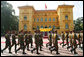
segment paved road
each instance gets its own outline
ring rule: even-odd
[[[22,50],[18,51],[16,55],[14,51],[14,45],[12,48],[12,54],[10,54],[8,53],[8,49],[6,49],[3,53],[3,55],[1,52],[1,56],[79,56],[83,56],[83,50],[82,50],[79,48],[77,48],[77,50],[78,54],[74,55],[74,54],[69,51],[71,50],[67,50],[66,46],[67,47],[66,45],[63,49],[61,45],[59,45],[59,53],[61,54],[57,55],[56,54],[55,50],[54,52],[53,50],[52,55],[50,52],[48,47],[46,47],[46,43],[49,41],[47,39],[43,39],[44,45],[43,43],[44,47],[43,45],[43,51],[39,51],[40,53],[41,54],[37,55],[36,52],[35,50],[33,54],[29,51],[26,50],[26,53],[28,53],[24,55],[23,53],[22,55]],[[2,50],[5,46],[5,41],[4,37],[1,37],[1,48]],[[61,41],[62,40],[59,40],[59,44]],[[17,49],[19,47],[18,45]],[[29,49],[32,50],[32,48]],[[35,45],[34,43],[34,45],[33,48]],[[34,40],[34,39],[33,38],[33,40]]]

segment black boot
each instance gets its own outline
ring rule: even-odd
[[[58,50],[56,53],[57,55],[61,53],[58,53]]]
[[[12,54],[12,52],[10,52],[8,53]]]
[[[41,48],[40,51],[43,51]]]
[[[33,50],[31,50],[31,53],[33,53]]]
[[[52,50],[50,50],[51,52],[52,55]]]
[[[76,52],[74,52],[74,54],[79,54]]]
[[[71,52],[72,54],[72,49],[70,50]]]
[[[17,54],[17,51],[14,52]]]
[[[3,50],[1,50],[1,53],[3,53]]]
[[[40,54],[38,51],[36,54]]]
[[[22,54],[26,54],[24,51]]]
[[[57,55],[61,53],[56,53]]]

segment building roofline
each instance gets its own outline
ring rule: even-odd
[[[63,4],[65,5],[58,5],[58,7],[62,7],[65,6],[66,7],[67,6],[74,7],[74,5],[69,5]]]
[[[38,11],[57,11],[55,10],[35,10]]]
[[[20,6],[17,8],[29,7],[34,7],[32,6],[24,5],[25,6]]]

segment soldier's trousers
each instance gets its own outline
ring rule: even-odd
[[[49,45],[52,46],[52,42],[49,42]]]
[[[66,39],[66,44],[62,45],[65,46],[65,45],[69,46],[68,39]]]
[[[79,44],[79,48],[81,48],[81,44],[79,40],[78,46]]]
[[[52,44],[53,43],[49,42],[46,44],[46,48],[48,46],[52,46]]]
[[[34,40],[30,39],[31,48],[33,45],[33,41]]]
[[[32,50],[35,51],[36,50],[38,54],[38,52],[39,46],[35,46],[37,47]]]
[[[66,43],[68,47],[69,45],[68,39],[67,38]]]
[[[26,43],[27,49],[29,49],[29,43]]]
[[[75,55],[76,52],[76,47],[74,46],[72,46],[71,52],[75,51],[74,52]]]
[[[47,48],[49,45],[49,41],[46,45]]]
[[[72,43],[69,44],[71,45],[67,47],[68,50],[71,46],[72,48]]]
[[[17,45],[15,41],[11,46],[12,48],[15,44],[15,50],[16,52]]]
[[[83,47],[83,40],[82,42],[82,49]]]
[[[57,54],[58,52],[58,45],[56,46],[51,47],[51,51],[56,51]],[[52,48],[53,48],[53,49],[52,50]]]
[[[56,53],[58,53],[58,45],[54,47],[56,48],[55,49]]]
[[[63,39],[61,44],[60,42],[60,46],[62,43],[64,47],[64,41]]]
[[[40,52],[42,49],[42,45],[40,45]]]
[[[42,47],[43,45],[43,38],[42,40]]]
[[[36,47],[36,50],[38,54],[38,51],[39,47]]]
[[[33,42],[31,42],[31,48],[33,46]]]
[[[2,51],[3,51],[8,48],[10,53],[11,51],[11,43],[7,43],[6,42],[5,47]]]
[[[38,48],[39,47],[33,49],[34,52],[36,50],[38,54]]]
[[[23,51],[23,53],[25,53],[25,49],[26,45],[24,45],[20,44],[20,47],[15,51],[19,51],[21,48]]]

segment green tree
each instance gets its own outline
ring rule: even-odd
[[[79,19],[78,17],[76,21],[75,19],[74,22],[75,28],[74,26],[75,31],[79,31],[83,30],[83,17],[79,17]]]
[[[18,20],[16,15],[15,17],[15,12],[11,4],[10,4],[5,1],[1,1],[1,33],[4,33],[5,31],[12,30],[17,30],[18,27],[15,26],[18,25]]]

